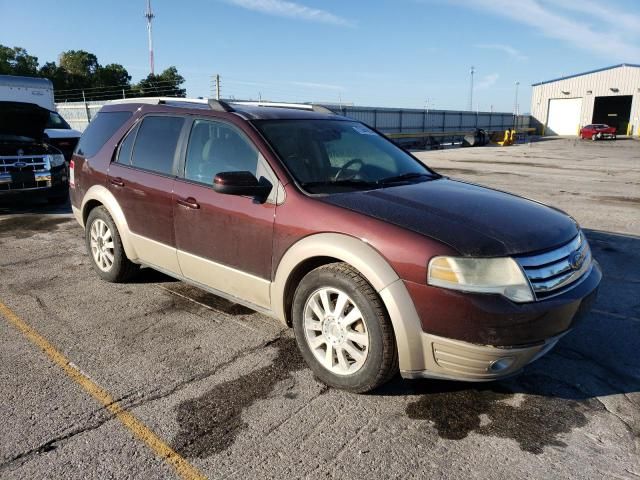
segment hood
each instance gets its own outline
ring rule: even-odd
[[[338,194],[317,198],[321,201],[345,208],[385,221],[446,243],[465,256],[506,256],[533,252],[556,247],[571,240],[578,232],[578,226],[569,216],[558,210],[521,197],[472,184],[444,178],[425,182],[370,191]]]
[[[82,133],[77,130],[73,129],[53,129],[49,128],[44,131],[49,139],[79,139]]]
[[[31,103],[9,102],[2,101],[0,104],[0,134],[4,134],[28,137],[40,142],[43,138],[45,127],[49,117],[49,110],[43,108]]]

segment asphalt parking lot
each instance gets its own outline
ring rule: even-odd
[[[586,320],[562,339],[556,348],[515,378],[490,384],[395,380],[369,395],[355,395],[327,388],[315,380],[298,355],[290,332],[272,319],[147,269],[129,284],[104,284],[92,271],[84,247],[82,231],[65,207],[51,208],[36,202],[0,205],[0,478],[197,478],[198,474],[211,478],[640,478],[640,141],[596,142],[554,139],[524,145],[417,152],[418,157],[443,174],[520,194],[565,209],[581,223],[604,272],[599,298]]]

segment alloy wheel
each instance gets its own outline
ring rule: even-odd
[[[113,266],[114,260],[114,245],[112,232],[108,225],[102,219],[98,218],[92,223],[90,231],[90,245],[93,258],[95,263],[102,271],[106,272],[110,271]]]
[[[306,301],[304,308],[304,328],[305,338],[312,353],[324,368],[337,375],[350,375],[360,370],[364,365],[369,353],[369,336],[367,326],[363,315],[351,297],[341,290],[331,287],[323,287],[313,292]]]

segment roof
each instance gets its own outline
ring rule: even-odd
[[[300,104],[245,102],[227,102],[210,99],[197,99],[166,97],[141,97],[137,98],[112,100],[105,105],[124,107],[128,110],[136,108],[142,105],[155,105],[159,107],[170,108],[195,109],[203,111],[216,112],[226,112],[235,114],[247,120],[280,119],[323,119],[346,120],[346,118],[336,115],[324,107],[308,104]]]
[[[40,88],[53,89],[52,83],[49,79],[40,77],[30,77],[20,76],[4,75],[0,75],[0,85],[4,86],[19,87],[36,88]]]
[[[256,120],[277,119],[326,119],[341,120],[346,118],[331,113],[327,113],[310,110],[305,110],[296,108],[243,105],[230,103],[235,112],[244,116],[248,119]]]
[[[532,86],[537,86],[550,83],[590,74],[596,73],[608,70],[624,67],[629,67],[640,68],[640,64],[621,63],[623,64],[619,64],[602,68],[584,72],[567,76],[557,78],[545,81],[532,84]]]

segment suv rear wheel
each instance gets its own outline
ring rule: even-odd
[[[133,276],[138,271],[139,266],[131,262],[126,256],[117,227],[106,209],[101,206],[93,209],[87,219],[85,231],[85,238],[87,250],[92,260],[92,264],[94,269],[102,279],[111,282],[124,282]]]
[[[296,290],[293,303],[293,326],[298,345],[306,362],[320,380],[331,386],[354,392],[367,392],[385,383],[397,372],[398,366],[397,352],[393,330],[380,298],[371,286],[355,269],[344,263],[334,263],[317,268],[305,276]]]

